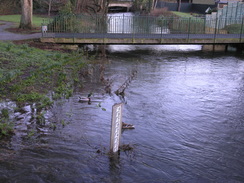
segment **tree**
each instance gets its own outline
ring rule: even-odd
[[[177,5],[178,3],[177,10],[178,11],[180,11],[181,7],[181,0],[177,0]]]
[[[33,0],[21,0],[21,18],[19,28],[24,29],[32,29],[32,23],[33,7]]]
[[[33,11],[38,10],[36,11],[41,11],[41,12],[45,11],[49,14],[47,15],[50,16],[52,11],[55,12],[59,11],[59,10],[69,2],[68,0],[33,0]]]
[[[158,1],[159,0],[152,0],[152,7],[151,8],[152,10],[156,8]]]
[[[49,0],[48,3],[48,16],[50,16],[51,8],[52,4],[52,0]]]
[[[75,3],[75,12],[77,13],[81,13],[96,14],[96,13],[101,11],[102,10],[106,10],[107,5],[109,1],[110,0],[76,0]]]

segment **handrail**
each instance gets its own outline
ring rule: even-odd
[[[43,22],[43,26],[46,26],[47,29],[45,33],[43,33],[43,37],[54,37],[58,33],[63,33],[72,34],[75,38],[75,35],[79,34],[83,34],[85,37],[85,34],[102,34],[105,36],[106,34],[121,35],[133,35],[134,38],[138,35],[143,35],[145,39],[151,37],[154,35],[160,35],[160,39],[164,38],[166,34],[176,34],[187,35],[187,39],[191,39],[191,35],[198,34],[199,36],[206,37],[205,34],[211,35],[214,41],[223,35],[232,34],[228,31],[228,27],[233,26],[240,30],[234,34],[239,34],[239,39],[240,43],[242,42],[244,25],[243,18],[227,18],[229,19],[220,18],[206,19],[206,17],[193,17],[187,18],[143,16],[98,16],[76,15],[66,15],[64,16],[58,16],[52,19]],[[226,22],[231,24],[223,28],[223,26]]]

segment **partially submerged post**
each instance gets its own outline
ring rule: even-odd
[[[111,153],[115,154],[118,153],[119,149],[121,135],[122,123],[122,103],[117,104],[113,105],[112,110],[112,119],[111,126],[110,143],[110,149]]]

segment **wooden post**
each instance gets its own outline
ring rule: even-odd
[[[110,143],[110,149],[111,153],[118,153],[119,149],[120,141],[121,137],[122,121],[122,103],[117,104],[113,105],[112,110],[112,119],[111,126]]]

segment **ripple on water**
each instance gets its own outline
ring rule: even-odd
[[[7,152],[0,151],[1,156],[0,161],[0,180],[36,182],[156,182],[243,182],[244,152],[244,133],[243,122],[244,94],[244,77],[243,73],[244,63],[242,59],[234,56],[209,55],[198,51],[190,51],[178,52],[161,50],[153,52],[144,47],[134,51],[129,47],[130,52],[123,52],[123,57],[115,49],[110,56],[111,63],[106,69],[105,78],[113,78],[112,89],[116,90],[135,67],[138,73],[125,91],[125,101],[123,119],[124,121],[135,125],[136,129],[124,131],[122,135],[122,144],[129,144],[133,147],[133,151],[127,152],[121,152],[119,161],[112,161],[107,154],[109,147],[111,112],[112,105],[122,101],[115,95],[103,95],[99,96],[106,111],[101,110],[95,102],[90,105],[76,101],[79,95],[87,94],[94,88],[97,97],[100,93],[95,89],[99,86],[95,83],[82,93],[78,93],[69,100],[56,106],[52,112],[57,117],[59,121],[64,120],[68,123],[63,128],[59,128],[53,133],[40,137],[40,144],[28,147],[24,146],[16,151],[11,150],[10,155],[6,156]],[[8,160],[3,159],[4,156],[9,157]]]

